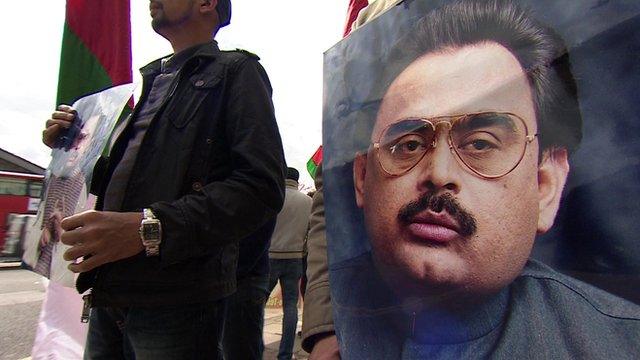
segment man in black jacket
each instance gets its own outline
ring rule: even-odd
[[[229,24],[231,9],[228,0],[152,0],[150,6],[153,29],[171,43],[175,54],[155,61],[142,68],[143,88],[141,98],[129,119],[116,127],[109,156],[100,160],[94,171],[92,192],[98,195],[97,210],[64,218],[62,242],[72,246],[64,255],[66,260],[85,259],[68,267],[80,274],[76,284],[80,293],[91,291],[85,298],[93,308],[85,353],[87,358],[220,358],[218,346],[228,296],[235,291],[239,240],[269,224],[281,208],[284,194],[284,157],[271,99],[271,85],[256,56],[245,52],[221,52],[212,38],[220,27]],[[73,109],[62,105],[47,122],[42,141],[50,145],[74,117]]]

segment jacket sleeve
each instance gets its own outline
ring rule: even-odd
[[[256,59],[244,56],[232,66],[227,91],[224,97],[225,105],[224,131],[227,144],[230,169],[229,175],[224,179],[206,184],[197,193],[187,195],[173,202],[160,202],[150,205],[162,222],[163,228],[161,251],[161,263],[168,265],[211,252],[212,245],[221,246],[242,239],[276,216],[283,205],[285,168],[283,149],[271,99],[272,90],[266,73]]]
[[[327,248],[325,225],[323,192],[321,166],[316,172],[316,193],[314,194],[310,221],[310,229],[307,244],[308,249],[307,268],[307,274],[308,282],[304,302],[302,332],[302,348],[310,353],[319,335],[330,334],[334,333],[334,328],[329,287]]]

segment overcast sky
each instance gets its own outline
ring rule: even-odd
[[[216,38],[223,49],[243,48],[258,54],[270,77],[274,91],[273,97],[287,162],[300,170],[302,183],[313,185],[306,169],[306,162],[321,143],[322,79],[322,53],[340,40],[346,14],[348,0],[301,1],[297,0],[235,0],[233,4],[233,13],[231,25],[221,30]],[[41,144],[41,131],[55,104],[61,40],[64,21],[65,0],[8,1],[4,6],[5,15],[0,23],[0,31],[3,35],[4,49],[0,62],[4,74],[0,83],[0,147],[44,167],[48,165],[50,158],[48,148]],[[132,5],[132,38],[134,81],[141,81],[137,69],[154,59],[172,52],[169,43],[151,30],[147,0],[133,0]]]

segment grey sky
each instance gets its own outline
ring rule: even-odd
[[[258,54],[270,77],[274,90],[276,113],[288,163],[301,171],[301,182],[312,186],[312,181],[305,169],[306,162],[321,143],[322,81],[322,53],[340,40],[346,14],[348,0],[301,1],[287,0],[273,1],[249,0],[235,0],[233,4],[233,15],[231,25],[221,30],[217,37],[222,49],[243,48]],[[64,21],[65,0],[36,0],[31,2],[9,2],[5,8],[7,15],[0,24],[5,50],[0,62],[5,73],[0,84],[0,147],[46,168],[50,159],[48,148],[41,144],[40,138],[44,123],[54,108],[56,93],[61,38]],[[151,30],[147,1],[132,1],[132,38],[134,81],[141,81],[137,69],[151,60],[172,52],[168,43]]]

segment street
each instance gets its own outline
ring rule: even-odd
[[[11,266],[0,264],[0,360],[14,360],[28,358],[30,354],[41,304],[44,297],[44,288],[42,282],[42,277],[32,272]]]

